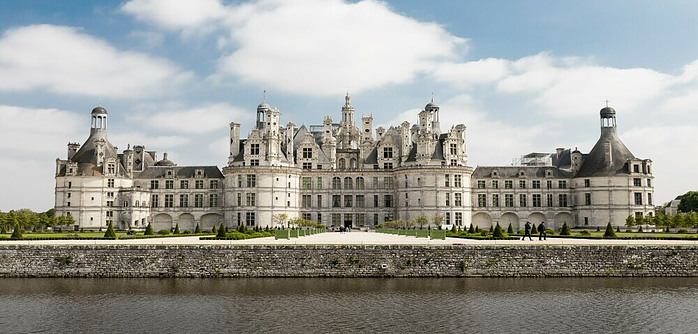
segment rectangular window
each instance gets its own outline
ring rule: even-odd
[[[584,186],[588,188],[589,186],[590,188],[590,179],[585,179],[584,182]]]
[[[642,193],[634,193],[634,199],[635,205],[642,205]]]
[[[374,198],[374,207],[379,207],[379,199],[378,195],[374,195],[373,200]]]
[[[384,177],[384,188],[387,189],[394,189],[394,178],[392,177]]]
[[[256,206],[256,194],[254,193],[247,193],[246,196],[246,206],[250,207],[255,206]]]
[[[310,213],[302,213],[301,215],[302,219],[307,220],[312,220],[312,214]]]
[[[312,148],[307,148],[307,147],[302,149],[302,154],[304,159],[312,159],[313,155],[312,152]]]
[[[317,207],[323,207],[322,195],[317,195]]]
[[[356,207],[361,208],[363,208],[365,206],[364,199],[364,195],[356,195]]]
[[[254,226],[256,223],[256,213],[254,212],[246,212],[246,220],[245,222],[247,226]]]
[[[151,195],[151,207],[155,208],[159,206],[159,196],[155,194],[153,195]]]
[[[322,222],[322,213],[318,212],[317,215],[317,222]]]
[[[519,180],[519,188],[524,189],[526,188],[526,181],[524,180]]]
[[[533,194],[532,197],[532,206],[535,207],[541,207],[542,205],[542,201],[541,194]]]
[[[188,207],[188,195],[186,194],[180,194],[180,201],[179,206],[182,207]]]
[[[242,182],[242,175],[237,175],[238,187],[240,187],[241,188],[243,183]]]
[[[246,174],[246,186],[249,187],[256,187],[256,175],[252,174],[248,174],[247,176]]]
[[[499,207],[499,194],[493,194],[492,197],[492,206],[495,207]]]
[[[356,189],[361,190],[365,189],[364,178],[362,177],[357,177],[356,180]]]
[[[558,199],[558,206],[561,207],[568,207],[567,194],[559,194]]]
[[[483,180],[478,180],[477,183],[477,188],[480,189],[485,189],[485,181]]]
[[[633,165],[633,172],[638,173],[639,173],[639,165]]]
[[[561,189],[566,189],[567,187],[567,181],[563,180],[559,180],[561,181],[558,181],[558,188]]]
[[[165,197],[165,204],[164,202],[166,208],[172,208],[173,206],[173,195],[171,194],[166,194]]]
[[[552,189],[552,180],[547,180],[546,183],[546,188],[548,189]]]
[[[195,194],[194,201],[195,201],[194,206],[197,208],[202,208],[203,206],[203,194]]]
[[[462,216],[462,212],[456,212],[455,215],[455,224],[459,226],[463,225],[462,224],[463,219]]]
[[[251,159],[250,162],[250,166],[259,166],[259,159]]]
[[[486,194],[478,194],[478,207],[486,207]]]
[[[493,180],[492,183],[492,187],[493,189],[497,189],[499,188],[498,185],[499,185],[498,180]]]
[[[339,226],[341,223],[341,214],[337,213],[332,213],[332,225],[335,226]]]
[[[514,205],[513,194],[505,194],[505,207],[513,207]]]
[[[519,206],[522,207],[527,207],[527,195],[525,194],[520,194],[519,198],[520,202]]]
[[[332,207],[340,207],[341,205],[341,199],[340,195],[332,195]]]
[[[108,179],[107,182],[107,187],[113,188],[114,186],[114,179]]]
[[[313,169],[312,168],[312,163],[310,162],[303,162],[302,165],[302,169],[307,170]]]
[[[454,193],[454,206],[462,206],[462,194],[460,193]]]
[[[353,196],[351,195],[344,195],[344,207],[352,207],[353,205]]]
[[[533,180],[532,183],[532,188],[535,189],[539,189],[541,188],[541,184],[540,180]]]
[[[308,208],[312,206],[312,196],[310,195],[302,195],[301,207],[304,208]]]
[[[384,163],[383,169],[393,169],[393,163],[391,162],[387,163]]]
[[[547,207],[553,207],[553,195],[551,194],[547,194]]]
[[[204,187],[204,181],[202,180],[196,180],[195,183],[195,189],[203,189]]]
[[[365,214],[361,214],[356,214],[356,222],[359,227],[363,227],[365,224]]]
[[[260,145],[258,144],[250,144],[250,155],[259,155],[260,149]]]
[[[455,143],[451,143],[449,146],[449,150],[451,155],[457,155],[457,145]]]
[[[219,185],[219,181],[217,180],[210,180],[210,189],[218,189]]]
[[[209,194],[209,207],[218,207],[218,194]]]
[[[323,189],[323,182],[322,177],[317,177],[316,188],[317,189]]]
[[[181,180],[180,183],[180,189],[188,189],[189,185],[188,187],[188,180]]]
[[[450,225],[451,223],[451,216],[450,212],[446,212],[445,215],[445,223],[446,225]]]
[[[444,185],[446,187],[450,187],[450,176],[449,174],[445,174],[445,178]]]
[[[394,158],[393,157],[393,148],[391,147],[384,147],[383,150],[383,158],[388,159]]]
[[[505,180],[505,189],[512,189],[513,187],[513,181],[511,180]]]
[[[242,195],[241,193],[237,193],[237,206],[242,206]]]
[[[332,182],[332,189],[341,189],[341,179],[338,177],[333,177]]]
[[[172,180],[166,180],[165,183],[165,189],[174,189],[174,181]]]
[[[646,182],[647,180],[647,187],[651,187],[652,186],[651,179],[647,179]]]
[[[652,193],[647,193],[647,204],[649,205],[653,205],[652,200]]]
[[[445,193],[445,204],[447,207],[450,206],[450,195],[449,193]]]
[[[641,179],[639,178],[633,178],[633,185],[637,187],[641,186]]]
[[[458,174],[454,175],[454,187],[462,187],[462,175]]]
[[[312,178],[310,177],[302,177],[302,189],[307,190],[312,189]]]
[[[585,205],[591,205],[591,193],[586,193],[584,194],[585,196]]]
[[[384,195],[385,205],[385,207],[393,207],[393,196],[391,195]]]

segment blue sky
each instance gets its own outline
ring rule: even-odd
[[[697,3],[690,1],[384,1],[298,0],[226,1],[213,0],[47,1],[4,1],[0,2],[0,190],[0,210],[28,208],[42,212],[53,205],[55,158],[65,158],[67,142],[83,143],[89,133],[89,111],[99,103],[109,111],[109,140],[121,149],[137,144],[168,155],[176,164],[224,165],[227,160],[227,128],[230,121],[242,122],[243,135],[249,131],[265,89],[267,102],[281,111],[282,123],[320,124],[326,114],[338,119],[345,92],[350,92],[357,116],[373,114],[375,125],[389,126],[416,119],[416,114],[432,97],[441,107],[442,131],[460,122],[467,126],[468,165],[510,165],[514,159],[531,152],[552,152],[559,146],[588,152],[599,136],[599,112],[607,98],[617,111],[619,135],[636,157],[654,160],[656,203],[661,203],[696,187],[698,172],[692,146],[698,139],[698,41]]]

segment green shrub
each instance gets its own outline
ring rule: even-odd
[[[111,239],[116,239],[117,237],[115,231],[114,231],[112,222],[109,222],[107,229],[104,235],[104,238]]]
[[[202,233],[202,231],[199,224],[197,223],[194,233],[198,234]]]
[[[475,233],[475,230],[472,224],[471,224],[468,230],[468,233],[472,233],[471,234]]]
[[[597,226],[596,231],[599,232],[600,232],[600,226]]]
[[[225,238],[226,236],[225,227],[224,223],[221,222],[216,236],[219,238]]]
[[[153,235],[153,230],[151,224],[152,223],[149,223],[146,228],[145,231],[144,235]]]
[[[215,225],[214,225],[211,231],[211,233],[215,233],[213,234],[217,233],[217,229],[216,229]]]
[[[643,233],[643,231],[642,226],[639,226],[638,231],[638,233]]]
[[[613,228],[613,227],[609,221],[608,223],[603,237],[606,238],[617,238],[617,237]]]
[[[536,224],[531,224],[531,235],[538,235],[538,233],[537,229]]]
[[[127,232],[127,235],[136,235],[136,231],[131,229],[130,228]]]
[[[501,227],[498,222],[496,225],[496,227],[494,227],[492,237],[496,239],[504,239],[505,237],[505,236]]]
[[[619,225],[616,229],[616,232],[619,233],[621,232],[620,229]]]
[[[488,230],[482,229],[484,230],[480,230],[479,232],[481,236],[488,236],[490,234],[489,230]]]
[[[176,234],[180,234],[180,231],[178,223],[177,223],[174,229],[173,233]]]
[[[587,230],[583,230],[578,233],[582,236],[591,236],[591,233]]]
[[[13,239],[22,239],[22,231],[21,227],[19,223],[15,223],[14,228],[14,230],[10,238]]]
[[[514,231],[511,223],[509,223],[507,230],[507,234],[514,234]]]
[[[191,231],[189,230],[185,230],[184,229],[183,234],[191,234]]]
[[[0,234],[6,234],[7,232],[7,231],[4,225],[2,226],[0,226]]]
[[[545,231],[547,236],[548,235],[554,235],[555,233],[555,231],[551,229],[547,229]]]
[[[687,229],[682,228],[678,230],[677,233],[682,234],[688,233]]]
[[[162,229],[164,230],[159,230],[158,233],[160,235],[167,235],[171,234],[171,231],[167,229]]]
[[[566,221],[565,221],[560,232],[560,235],[568,236],[571,235],[571,231]]]

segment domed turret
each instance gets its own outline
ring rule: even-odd
[[[107,115],[107,110],[104,108],[100,106],[96,107],[92,110],[91,115]]]
[[[602,118],[615,117],[616,111],[611,107],[607,107],[609,106],[602,108],[600,111],[600,115]]]
[[[175,166],[175,164],[171,161],[168,158],[168,153],[165,152],[163,155],[163,159],[155,163],[157,164],[154,165],[159,166]]]

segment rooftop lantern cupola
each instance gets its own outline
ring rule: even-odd
[[[98,106],[92,110],[91,115],[91,135],[98,133],[106,133],[107,127],[107,112],[105,108]]]
[[[600,110],[600,119],[602,131],[605,129],[610,129],[615,132],[616,126],[616,112],[611,106],[610,108],[608,105]]]

